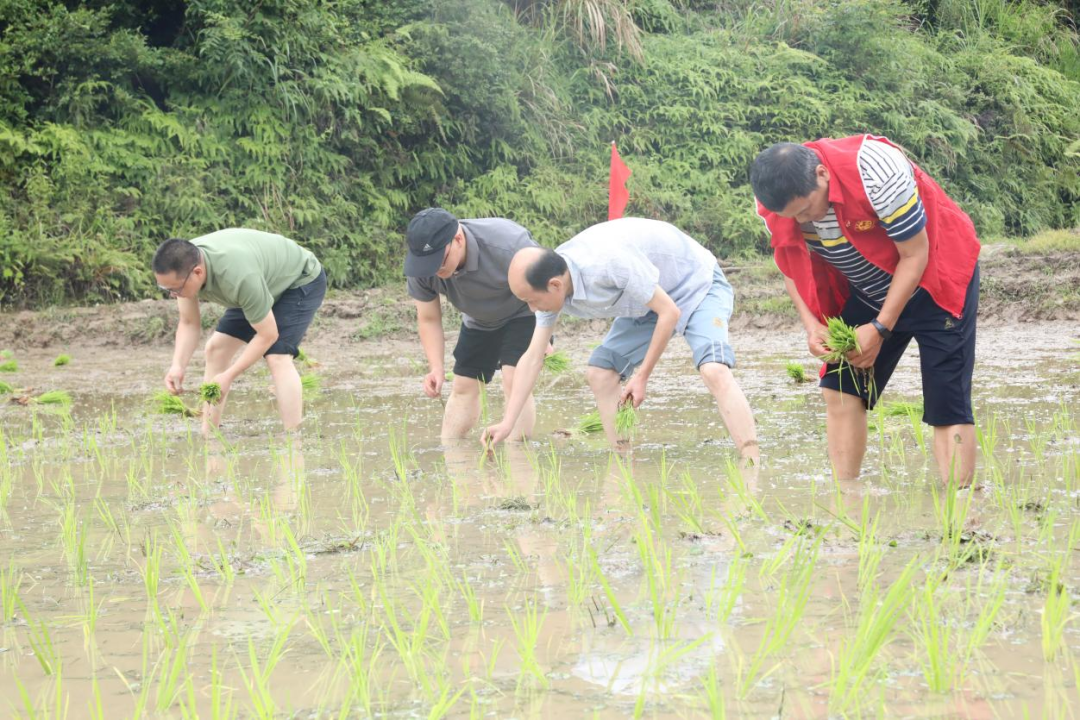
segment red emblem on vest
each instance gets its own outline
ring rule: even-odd
[[[854,223],[855,230],[863,232],[871,230],[875,227],[876,223],[874,220],[859,220]]]

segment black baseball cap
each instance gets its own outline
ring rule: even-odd
[[[457,233],[459,225],[458,218],[442,208],[426,208],[415,215],[409,223],[406,234],[407,254],[404,265],[404,272],[407,277],[434,277],[443,263],[445,249]]]

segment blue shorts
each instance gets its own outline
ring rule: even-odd
[[[869,410],[874,407],[911,339],[915,339],[919,347],[924,409],[922,421],[930,426],[944,426],[974,423],[971,398],[980,278],[979,267],[977,263],[967,289],[962,317],[956,318],[936,304],[925,290],[920,289],[909,301],[902,312],[889,339],[883,342],[874,366],[873,377],[877,392],[872,397],[858,372],[854,376],[846,368],[841,374],[835,365],[827,365],[819,386],[860,397]],[[869,323],[879,313],[852,294],[841,312],[841,317],[851,326]]]
[[[317,278],[303,286],[286,290],[271,308],[277,325],[279,337],[263,355],[290,355],[295,358],[298,354],[300,344],[317,310],[321,306],[327,290],[327,277],[323,270]],[[240,308],[228,308],[220,319],[215,330],[248,343],[255,336],[256,332],[244,315]]]
[[[692,350],[695,368],[712,361],[734,368],[735,359],[733,350],[728,340],[728,324],[733,311],[734,301],[733,290],[717,263],[714,270],[712,284],[707,294],[691,314],[683,333],[685,340]],[[616,319],[604,340],[593,352],[588,362],[590,366],[614,370],[625,380],[644,359],[654,331],[657,315],[651,311],[644,316],[637,318],[620,317]]]

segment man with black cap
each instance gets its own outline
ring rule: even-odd
[[[513,385],[515,365],[530,343],[536,319],[526,304],[512,295],[507,278],[508,265],[519,249],[538,246],[526,229],[506,218],[458,219],[443,208],[426,208],[410,221],[406,235],[408,251],[404,265],[409,295],[416,301],[419,336],[430,368],[422,384],[427,397],[439,398],[445,377],[442,314],[439,295],[444,295],[464,315],[454,353],[453,382],[442,425],[442,440],[462,439],[475,425],[480,416],[480,383],[488,383],[501,366],[504,391],[508,397]],[[535,408],[531,393],[511,435],[519,439],[531,435],[535,419]]]

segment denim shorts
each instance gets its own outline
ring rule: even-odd
[[[299,287],[286,290],[271,308],[279,333],[277,341],[263,355],[287,354],[296,357],[299,351],[300,344],[316,312],[321,305],[326,294],[327,284],[325,269],[318,277],[307,284]],[[240,308],[228,308],[220,319],[215,330],[248,343],[255,336],[256,332],[244,315]]]
[[[728,324],[734,308],[734,293],[718,264],[714,267],[712,284],[707,294],[691,314],[683,333],[685,340],[692,350],[695,367],[711,362],[721,363],[729,367],[735,367],[734,353],[728,339]],[[593,352],[588,362],[590,366],[614,370],[625,380],[644,359],[657,321],[657,315],[651,311],[640,318],[617,318],[601,344]]]
[[[974,424],[971,398],[976,338],[976,321],[979,297],[980,273],[977,263],[967,289],[962,317],[956,318],[936,304],[927,292],[921,289],[911,298],[900,315],[890,338],[883,342],[875,362],[873,375],[875,391],[872,395],[860,373],[838,372],[836,365],[827,365],[819,386],[861,397],[868,409],[873,409],[912,338],[918,343],[924,405],[923,422],[932,426]],[[849,325],[855,326],[868,323],[879,313],[852,293],[840,315]]]

